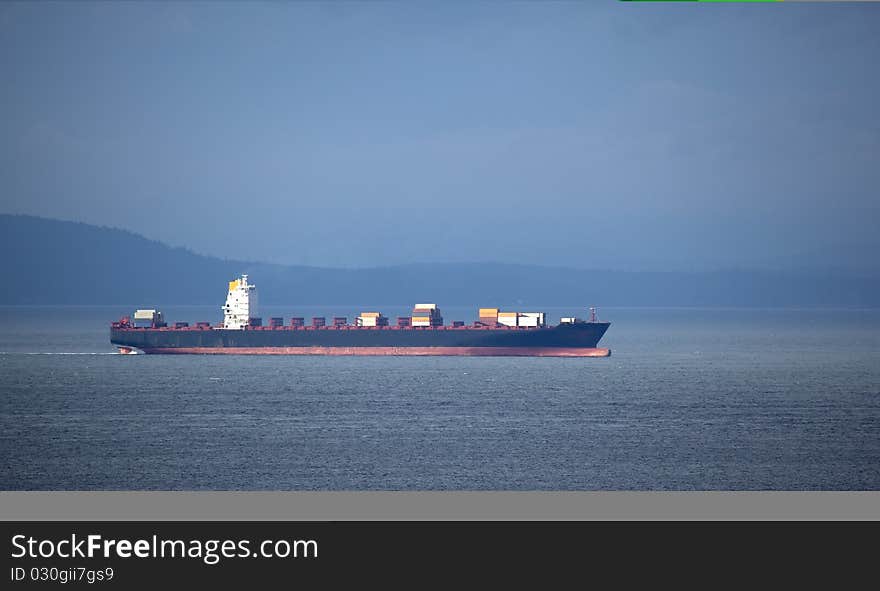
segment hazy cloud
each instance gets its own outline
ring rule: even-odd
[[[445,4],[323,3],[79,3],[13,5],[15,24],[0,35],[0,67],[9,81],[0,100],[0,209],[124,227],[164,241],[220,256],[327,265],[391,264],[426,260],[547,262],[625,268],[683,268],[774,264],[822,249],[852,260],[855,244],[880,246],[875,227],[880,179],[880,80],[875,76],[880,12],[863,7],[794,5],[757,12],[746,7],[651,6],[526,3]]]

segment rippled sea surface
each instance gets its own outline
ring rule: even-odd
[[[608,359],[434,357],[118,356],[108,342],[109,322],[132,310],[124,306],[101,308],[0,308],[0,490],[214,489],[279,490],[604,490],[880,489],[880,311],[603,309],[601,314],[613,324],[601,343],[614,351]],[[168,320],[218,320],[219,307],[180,307],[166,309]],[[263,315],[353,315],[362,307],[267,309]],[[472,310],[443,309],[447,319],[471,320]],[[547,308],[554,318],[579,311]],[[388,315],[404,313],[405,308],[385,306]]]

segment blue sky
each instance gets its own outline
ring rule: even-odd
[[[121,227],[210,255],[327,266],[365,266],[430,261],[505,261],[603,268],[680,269],[821,264],[871,265],[880,244],[876,231],[880,202],[880,76],[880,5],[809,4],[703,6],[614,2],[526,3],[251,2],[64,3],[0,4],[0,212],[23,213]]]

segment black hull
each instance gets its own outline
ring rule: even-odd
[[[482,351],[489,355],[499,354],[548,355],[557,352],[595,349],[611,323],[605,322],[566,324],[545,328],[492,329],[480,328],[359,328],[351,327],[315,329],[307,328],[288,328],[235,330],[213,329],[149,329],[111,328],[111,343],[120,347],[140,350],[149,353],[200,353],[237,352],[248,353],[295,352],[301,349],[306,354],[411,354],[449,354],[478,355]]]

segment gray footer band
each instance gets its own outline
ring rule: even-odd
[[[174,492],[170,491],[88,492],[7,492],[0,492],[0,520],[43,521],[176,521],[180,520],[203,521],[348,521],[371,520],[880,520],[880,492],[810,492],[766,491],[734,492],[347,492]]]

